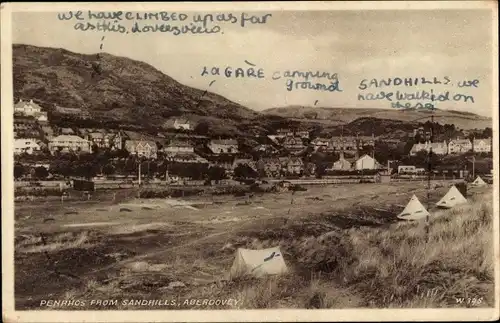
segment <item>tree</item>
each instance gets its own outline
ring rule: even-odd
[[[114,174],[116,170],[114,166],[112,164],[108,163],[103,167],[102,171],[104,175],[109,176]]]
[[[14,167],[14,177],[15,179],[19,179],[20,178],[26,174],[26,168],[21,164],[15,164]]]
[[[234,176],[237,178],[256,178],[258,174],[257,173],[257,172],[248,165],[246,164],[238,164],[234,171]]]
[[[210,125],[205,121],[201,121],[203,122],[198,123],[194,129],[194,132],[200,135],[208,135],[210,130]]]
[[[45,179],[47,178],[49,174],[48,170],[44,167],[42,166],[40,166],[35,168],[34,173],[35,178],[40,179]]]
[[[223,179],[227,178],[226,172],[224,168],[217,166],[213,166],[208,168],[208,176],[209,180],[212,180],[219,181]]]

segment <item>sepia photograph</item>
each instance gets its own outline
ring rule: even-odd
[[[499,319],[498,98],[498,41],[496,3],[484,1],[428,2],[298,2],[184,3],[2,3],[2,252],[3,318],[8,322],[138,322],[287,321],[492,320]]]

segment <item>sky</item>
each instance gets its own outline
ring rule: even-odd
[[[220,24],[223,33],[175,36],[169,33],[156,33],[126,34],[90,31],[83,32],[73,29],[75,21],[62,21],[57,19],[57,12],[13,12],[13,42],[48,47],[63,48],[75,52],[87,54],[104,52],[146,62],[183,84],[217,93],[243,105],[256,110],[293,105],[329,107],[391,108],[388,101],[358,101],[358,93],[403,90],[413,92],[421,90],[447,91],[472,95],[475,102],[438,102],[437,108],[471,112],[491,117],[492,105],[492,75],[491,12],[486,10],[367,10],[333,11],[273,11],[265,24],[250,24],[243,28],[238,24]],[[342,92],[334,92],[305,89],[287,91],[284,77],[273,81],[272,74],[279,71],[282,75],[285,70],[315,71],[337,73]],[[360,91],[358,85],[362,79],[384,79],[398,77],[421,77],[443,79],[445,75],[451,78],[453,85],[418,86],[411,88],[374,88]],[[265,77],[260,79],[238,79],[221,76],[201,75],[204,66],[219,67],[222,75],[225,68],[251,67],[245,60],[262,69]],[[478,88],[457,88],[458,81],[479,79]],[[263,16],[267,12],[253,12],[248,15]],[[154,24],[152,20],[139,22],[143,24]],[[123,22],[128,29],[132,22]],[[241,12],[234,11],[235,15],[240,18]]]

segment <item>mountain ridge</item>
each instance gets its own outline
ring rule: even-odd
[[[195,88],[182,84],[153,66],[144,62],[105,53],[91,54],[78,54],[62,48],[41,47],[22,44],[13,44],[14,97],[35,99],[47,105],[57,105],[65,107],[76,107],[88,112],[94,117],[101,117],[126,121],[159,125],[172,116],[188,115],[214,117],[235,122],[255,118],[259,113],[212,92]]]
[[[347,124],[359,118],[368,117],[374,118],[408,122],[425,122],[427,118],[429,121],[432,114],[434,115],[435,121],[443,124],[452,123],[463,129],[492,127],[492,118],[487,117],[468,112],[464,112],[452,110],[426,110],[422,109],[416,110],[404,110],[373,108],[355,108],[325,107],[297,106],[285,106],[272,108],[260,111],[264,114],[290,118],[297,121],[302,120],[312,120],[324,123],[330,123],[333,125]]]

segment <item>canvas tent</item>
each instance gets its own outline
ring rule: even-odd
[[[485,183],[484,181],[479,175],[471,184],[475,186],[482,186],[486,185],[486,181]]]
[[[230,279],[233,279],[245,276],[262,277],[266,275],[273,275],[287,273],[287,267],[279,247],[274,247],[272,248],[256,250],[238,248],[236,251],[235,259],[230,271]]]
[[[456,186],[453,185],[447,193],[442,199],[438,201],[436,205],[439,207],[444,208],[451,208],[457,205],[459,205],[467,203],[467,200],[456,187]]]
[[[415,195],[413,195],[409,202],[402,212],[397,216],[399,219],[408,220],[418,220],[426,218],[430,214],[421,203]]]

